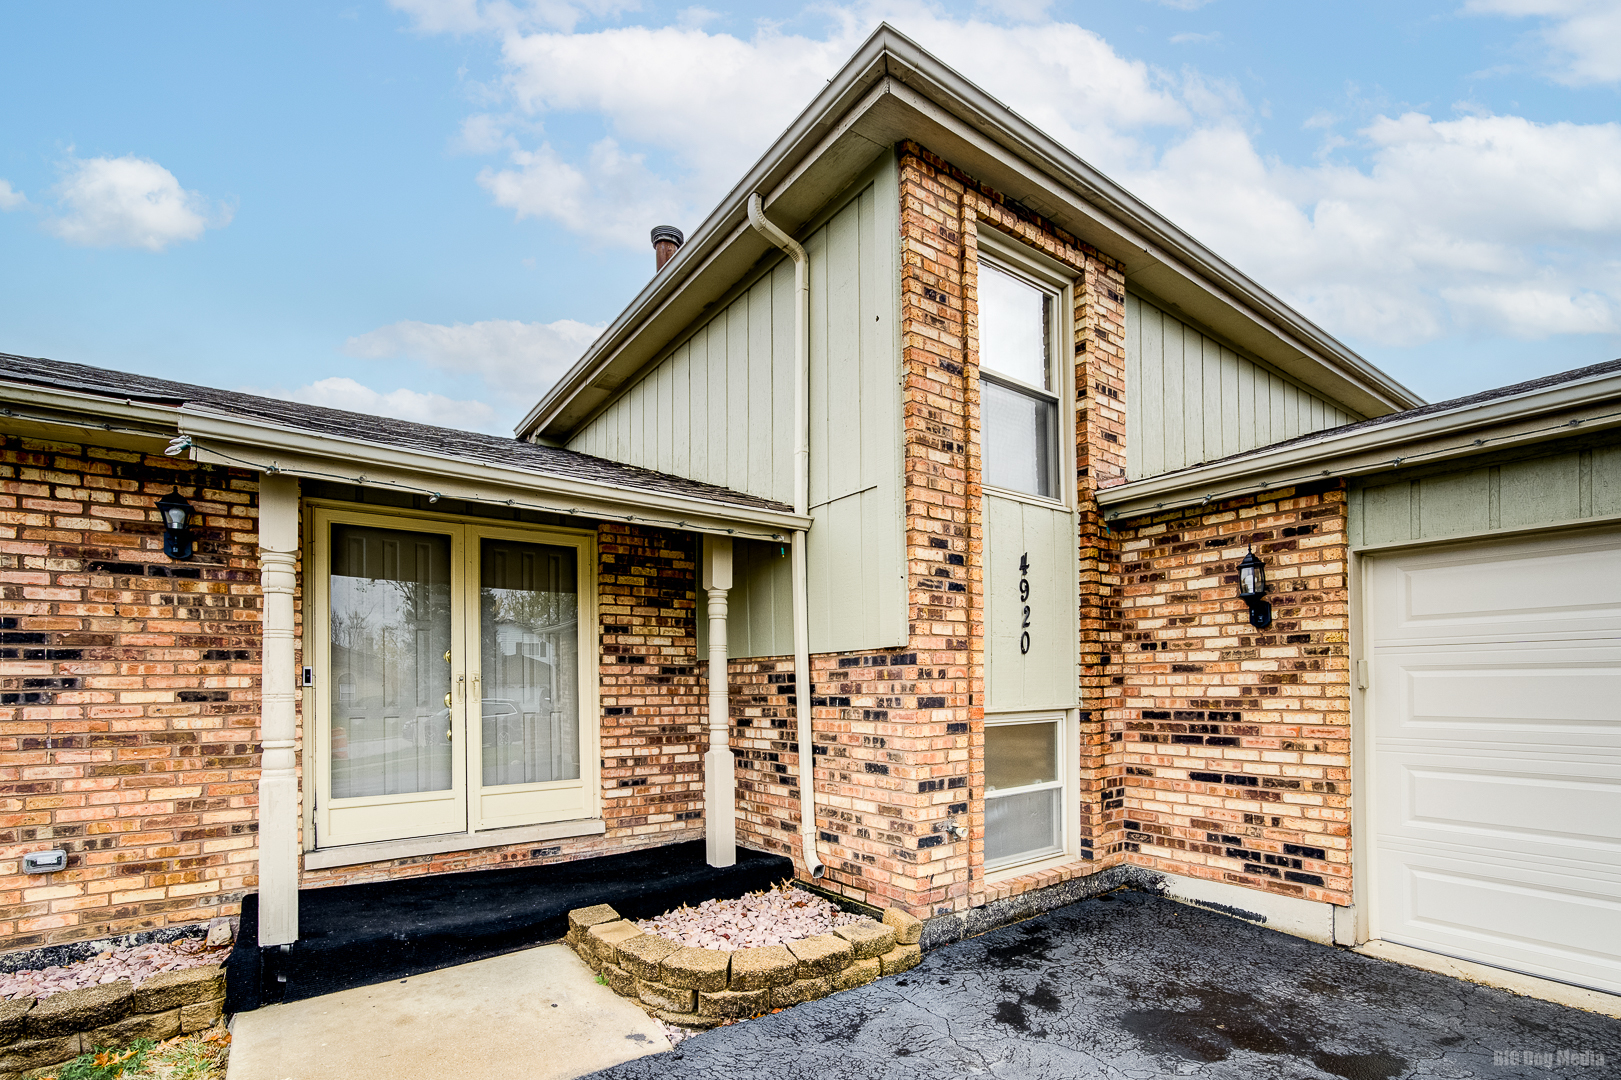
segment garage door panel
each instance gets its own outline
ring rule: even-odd
[[[1386,837],[1451,845],[1487,858],[1510,851],[1552,865],[1563,859],[1613,870],[1621,883],[1621,841],[1614,826],[1621,821],[1621,768],[1612,769],[1609,776],[1573,777],[1545,768],[1557,762],[1515,764],[1497,758],[1400,755],[1390,764],[1401,773],[1400,797],[1381,799],[1378,828]]]
[[[1621,532],[1609,530],[1509,542],[1496,541],[1373,558],[1366,577],[1371,686],[1368,698],[1371,744],[1371,930],[1384,939],[1612,992],[1621,992]]]
[[[1539,635],[1600,631],[1621,621],[1621,577],[1614,537],[1592,536],[1555,548],[1543,541],[1492,545],[1489,552],[1455,549],[1379,561],[1374,569],[1374,587],[1380,601],[1371,611],[1373,632],[1380,642],[1466,640],[1522,640]]]
[[[1445,739],[1451,745],[1460,739],[1481,743],[1581,746],[1585,755],[1600,747],[1621,754],[1621,647],[1584,640],[1555,640],[1515,646],[1450,646],[1378,648],[1374,660],[1375,703],[1381,717],[1379,739]]]
[[[1528,874],[1511,865],[1497,865],[1393,848],[1382,878],[1380,938],[1612,992],[1621,992],[1621,902],[1608,889],[1608,883],[1540,870]]]

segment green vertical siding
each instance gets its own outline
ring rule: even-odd
[[[899,250],[898,189],[893,156],[886,153],[857,191],[802,241],[810,257],[810,510],[814,522],[807,549],[811,604],[811,648],[819,652],[902,645],[906,642],[898,306]],[[793,497],[794,268],[784,257],[654,365],[574,436],[570,448],[790,503]],[[738,577],[731,611],[749,622],[748,634],[731,638],[735,656],[782,655],[791,651],[791,625],[785,618],[755,616],[756,592],[770,594],[759,602],[773,606],[788,583],[787,560],[761,560],[759,575]]]
[[[1458,538],[1621,515],[1621,444],[1548,452],[1454,469],[1365,480],[1352,490],[1349,510],[1351,543],[1357,548],[1429,540]]]
[[[986,601],[986,708],[990,713],[1073,707],[1078,698],[1075,516],[1066,508],[1052,508],[987,494],[985,501],[984,577]],[[1028,600],[1021,594],[1021,579],[1030,583]],[[1023,633],[1030,633],[1028,651],[1020,646]],[[1021,570],[1021,561],[1027,561],[1028,570]],[[1029,606],[1028,627],[1024,613]]]
[[[1150,477],[1349,422],[1357,417],[1240,355],[1140,297],[1128,293],[1126,317],[1126,383],[1128,476],[1132,479]]]

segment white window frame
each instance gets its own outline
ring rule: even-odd
[[[530,838],[601,833],[600,719],[599,692],[600,629],[597,609],[596,532],[483,518],[323,500],[305,500],[305,662],[313,669],[314,685],[304,693],[304,848],[307,853],[390,848],[390,854],[482,847],[503,836],[517,843]],[[461,830],[395,838],[380,836],[331,839],[331,705],[330,610],[331,533],[334,523],[431,532],[452,536],[452,604],[461,612],[453,627],[453,641],[466,681],[457,704],[471,716],[467,687],[476,693],[481,681],[478,654],[480,540],[490,538],[575,548],[578,578],[580,778],[483,789],[480,756],[483,741],[470,738],[471,727],[464,716],[461,737],[453,748],[453,788],[465,811]],[[407,796],[342,800],[349,805],[408,803],[420,800]],[[347,865],[352,859],[317,859],[322,865]],[[519,803],[526,795],[528,804],[504,813],[502,804]],[[565,797],[568,790],[577,788],[580,797]]]
[[[979,231],[979,265],[991,267],[1049,295],[1052,299],[1049,312],[1047,374],[1048,387],[1038,387],[979,364],[980,382],[990,381],[1010,391],[1048,402],[1054,406],[1051,459],[1053,494],[1047,495],[981,482],[984,490],[999,496],[1047,505],[1070,506],[1074,477],[1073,415],[1063,405],[1071,396],[1071,364],[1066,362],[1065,343],[1071,341],[1073,286],[1064,275],[1014,244],[992,237],[988,230]],[[980,421],[980,449],[982,463],[987,456],[985,411],[981,392]]]
[[[982,800],[987,806],[992,799],[1038,790],[1061,789],[1059,816],[1059,843],[1056,849],[1031,852],[984,863],[984,880],[989,883],[1072,862],[1077,857],[1079,830],[1078,722],[1075,710],[1040,710],[1029,712],[997,714],[985,718],[985,728],[1051,721],[1058,726],[1056,780],[997,791],[993,797],[988,788],[982,788]],[[982,783],[986,772],[982,758]]]

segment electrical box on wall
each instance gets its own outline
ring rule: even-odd
[[[23,857],[23,866],[25,873],[34,874],[52,873],[65,869],[67,862],[67,852],[61,849],[25,853]]]

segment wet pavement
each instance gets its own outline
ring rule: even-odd
[[[1324,1078],[1328,1080],[1392,1080],[1403,1077],[1621,1077],[1621,1020],[1534,1000],[1317,944],[1143,893],[1118,892],[936,950],[909,973],[692,1038],[676,1048],[592,1074],[598,1080],[937,1078],[985,1076],[1022,1080],[1092,1077]]]

